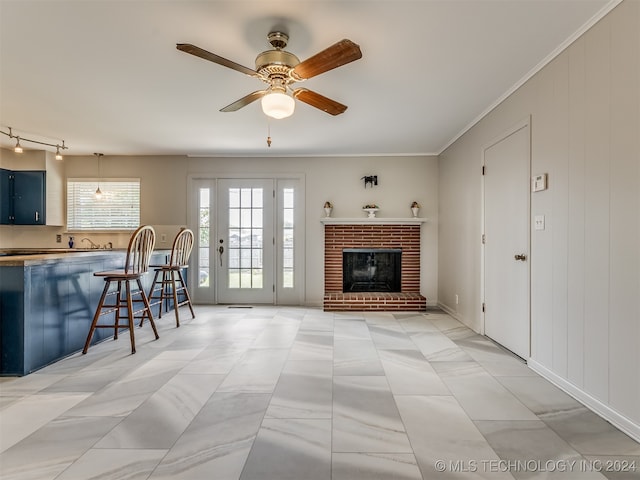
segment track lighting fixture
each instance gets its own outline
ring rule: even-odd
[[[27,142],[56,148],[56,160],[61,160],[64,158],[60,152],[61,149],[64,150],[68,148],[65,144],[65,140],[62,140],[62,144],[56,144],[44,142],[27,138],[13,134],[12,127],[7,127],[9,131],[7,132],[0,130],[0,133],[7,136],[11,139],[16,138],[17,141],[13,151],[16,153],[23,153],[23,149],[20,142]]]

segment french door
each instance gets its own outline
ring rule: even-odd
[[[196,246],[192,259],[193,267],[191,273],[194,303],[246,304],[301,304],[303,300],[303,217],[304,205],[301,179],[255,178],[222,178],[218,179],[192,179],[190,189],[193,193],[189,226],[196,232]]]
[[[255,179],[220,179],[218,183],[218,230],[216,240],[216,258],[218,303],[274,303],[274,216],[273,180]]]

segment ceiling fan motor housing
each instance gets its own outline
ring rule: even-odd
[[[283,50],[268,50],[258,55],[255,64],[257,73],[265,78],[270,78],[274,76],[278,76],[289,77],[289,71],[301,62],[299,60],[295,55]]]

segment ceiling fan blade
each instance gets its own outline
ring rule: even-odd
[[[293,91],[293,97],[299,100],[334,116],[343,113],[347,108],[347,106],[305,88],[299,88]]]
[[[262,97],[266,94],[268,90],[259,90],[251,93],[245,96],[225,107],[220,110],[222,112],[229,112],[236,111],[246,106]]]
[[[294,76],[300,79],[308,79],[361,58],[362,54],[359,46],[348,39],[344,39],[298,64],[293,70]]]
[[[191,44],[177,44],[176,47],[179,50],[218,64],[232,69],[253,77],[258,77],[257,72],[249,68],[236,63]]]

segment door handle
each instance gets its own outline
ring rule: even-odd
[[[39,220],[39,212],[37,211],[35,211],[35,222],[38,222]]]
[[[224,248],[221,244],[218,249],[220,262],[220,266],[222,266],[222,256],[224,252]]]
[[[516,254],[514,258],[515,258],[516,261],[526,261],[527,257],[526,254]]]

